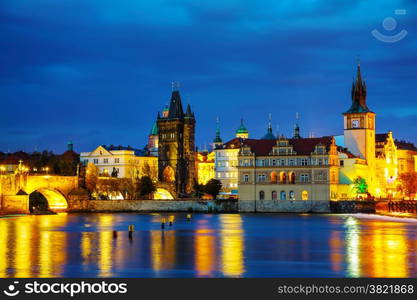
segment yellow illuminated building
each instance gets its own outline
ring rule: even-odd
[[[92,163],[97,166],[101,175],[111,176],[114,172],[118,178],[139,178],[146,175],[156,180],[158,175],[158,157],[148,155],[142,150],[130,147],[101,145],[91,152],[84,152],[80,153],[80,161],[84,164]]]
[[[201,184],[206,184],[209,180],[214,178],[215,176],[215,170],[214,172],[215,166],[215,153],[213,152],[203,151],[205,152],[198,152],[197,155],[197,161],[196,159],[197,167],[197,173],[198,183]]]

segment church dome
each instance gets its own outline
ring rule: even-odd
[[[248,133],[248,131],[246,127],[245,127],[243,123],[243,118],[241,121],[241,125],[239,127],[236,131],[236,134],[244,134]]]

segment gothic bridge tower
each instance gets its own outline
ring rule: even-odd
[[[196,174],[195,165],[195,126],[196,122],[194,114],[191,110],[190,104],[188,105],[184,114],[180,93],[177,87],[173,87],[168,113],[162,116],[158,113],[157,119],[158,133],[158,177],[159,181],[174,184],[175,190],[179,197],[183,197],[192,192]]]

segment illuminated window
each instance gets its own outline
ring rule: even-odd
[[[286,192],[285,191],[281,191],[280,194],[280,200],[286,200]]]
[[[289,194],[290,201],[291,200],[295,200],[295,195],[294,191],[290,191]]]
[[[276,191],[272,191],[272,200],[277,200],[277,192]]]
[[[308,200],[308,191],[302,191],[302,200]]]

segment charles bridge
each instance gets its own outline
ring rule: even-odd
[[[30,195],[35,192],[39,192],[46,198],[50,209],[54,211],[63,211],[67,209],[71,200],[78,199],[83,195],[78,194],[78,176],[72,176],[39,175],[19,174],[8,174],[6,175],[0,175],[0,209],[4,212],[25,213],[29,212],[29,203]]]

